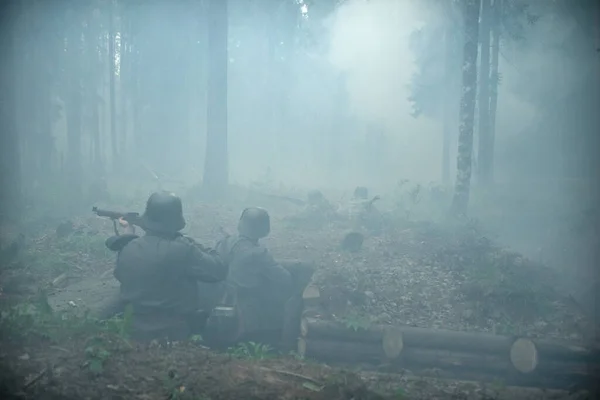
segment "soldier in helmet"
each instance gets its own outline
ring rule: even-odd
[[[208,249],[180,233],[186,223],[183,216],[181,199],[172,193],[161,191],[152,194],[147,201],[146,208],[139,225],[145,232],[144,236],[139,237],[133,233],[112,237],[107,240],[107,247],[118,253],[117,263],[114,274],[120,284],[119,301],[124,306],[130,304],[133,308],[133,328],[134,338],[140,340],[164,339],[181,340],[188,337],[196,323],[198,302],[198,282],[219,282],[227,277],[228,269],[215,250]]]
[[[279,263],[275,261],[270,252],[258,242],[270,233],[270,217],[266,210],[256,207],[249,207],[242,212],[238,225],[238,234],[224,238],[217,244],[217,250],[223,259],[229,266],[229,274],[228,281],[235,289],[237,297],[237,306],[240,312],[241,336],[264,341],[275,339],[280,345],[284,332],[294,328],[286,327],[286,315],[290,315],[289,308],[297,309],[299,305],[297,301],[312,275],[313,267],[297,262]],[[267,336],[272,333],[276,336]]]

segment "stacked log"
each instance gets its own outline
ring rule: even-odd
[[[358,363],[384,367],[389,371],[410,370],[413,374],[465,380],[488,381],[501,381],[508,385],[559,388],[580,387],[594,381],[600,371],[600,349],[539,339],[508,337],[489,334],[427,329],[403,326],[399,327],[377,325],[362,329],[351,329],[339,323],[304,316],[301,322],[301,335],[298,342],[298,353],[303,356],[333,363]]]

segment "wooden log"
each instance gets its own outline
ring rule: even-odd
[[[588,347],[556,341],[537,339],[519,338],[512,344],[510,352],[510,359],[516,370],[522,373],[530,373],[541,368],[545,369],[557,362],[561,365],[589,365],[591,366],[600,364],[600,355],[598,349],[594,347]]]
[[[488,334],[429,329],[403,326],[394,327],[402,333],[404,347],[419,347],[423,348],[504,354],[508,354],[514,339],[507,337]],[[303,318],[301,325],[301,333],[302,337],[324,340],[332,340],[366,342],[381,342],[386,325],[375,325],[364,329],[352,330],[336,322],[319,320],[312,318]]]
[[[592,378],[599,372],[579,363],[548,362],[532,373],[525,374],[515,371],[508,356],[436,350],[417,348],[404,348],[397,358],[390,360],[382,347],[374,343],[340,342],[300,338],[298,344],[298,353],[302,356],[334,364],[346,365],[350,364],[355,365],[360,364],[363,369],[385,367],[388,372],[410,371],[413,375],[448,379],[487,382],[499,381],[507,385],[552,388],[568,388],[574,386],[589,387]]]
[[[383,343],[336,342],[330,341],[309,340],[302,338],[298,338],[298,354],[303,357],[308,356],[330,361],[363,362],[383,362],[396,359],[401,353],[403,349],[402,334],[393,330],[388,330],[385,334]]]
[[[302,319],[301,324],[301,333],[302,337],[311,339],[358,342],[371,343],[381,343],[383,336],[383,326],[374,326],[367,329],[352,329],[338,323],[331,321],[325,321],[307,317]]]
[[[302,296],[305,307],[311,307],[318,306],[320,302],[320,293],[319,288],[311,284],[309,284],[304,290]]]
[[[537,349],[534,343],[528,339],[519,338],[512,344],[509,355],[510,355],[510,361],[516,370],[522,373],[528,373],[532,372],[537,368],[539,361],[539,357]]]
[[[512,366],[508,357],[500,355],[468,352],[459,352],[434,349],[412,348],[406,348],[395,363],[399,367],[408,369],[421,368],[435,368],[447,370],[453,370],[458,369],[476,371],[489,374],[505,374],[512,371]]]
[[[378,363],[385,359],[384,349],[380,344],[372,343],[341,342],[309,340],[299,337],[298,344],[298,354],[302,357],[308,357],[327,362],[362,363]]]
[[[555,340],[522,338],[518,340],[531,342],[535,348],[540,358],[545,359],[587,361],[596,363],[600,363],[600,346],[597,344],[590,344],[586,346],[579,344]]]
[[[382,344],[382,348],[385,355],[386,359],[393,360],[399,357],[404,347],[403,334],[401,330],[395,327],[386,327],[383,331]]]

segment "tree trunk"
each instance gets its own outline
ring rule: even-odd
[[[477,66],[480,0],[464,0],[464,20],[465,38],[462,69],[463,73],[461,103],[459,116],[460,120],[458,145],[457,166],[457,173],[454,196],[452,203],[452,212],[456,215],[466,215],[468,209],[472,163],[474,118],[477,81]]]
[[[13,220],[19,217],[21,200],[21,172],[20,148],[16,117],[16,67],[15,28],[15,16],[18,11],[15,0],[6,3],[0,15],[0,52],[1,56],[0,61],[0,96],[2,100],[2,107],[0,107],[0,184],[2,188],[0,192],[0,221]]]
[[[492,39],[491,72],[490,70],[490,90],[489,129],[489,139],[487,159],[488,166],[487,177],[489,183],[494,183],[494,166],[495,144],[496,118],[499,80],[499,57],[501,30],[501,24],[502,4],[503,0],[493,0],[493,12],[491,33]]]
[[[66,177],[69,183],[70,193],[75,201],[81,199],[82,191],[82,174],[81,151],[82,121],[82,99],[81,59],[82,55],[81,48],[82,44],[81,39],[81,31],[79,23],[75,23],[68,37],[67,48],[67,55],[70,67],[68,93],[66,97],[67,146],[66,167],[63,171],[63,175],[68,174]]]
[[[278,156],[281,150],[278,145],[280,140],[278,136],[282,133],[279,127],[279,123],[278,106],[277,102],[280,89],[279,70],[279,63],[277,59],[279,45],[280,41],[277,28],[277,3],[268,0],[264,5],[266,14],[266,20],[265,29],[267,40],[267,67],[266,92],[267,96],[266,107],[267,127],[269,134],[268,142],[270,146],[270,152],[269,156],[270,160],[269,165],[278,165],[279,161]]]
[[[108,65],[109,81],[109,103],[110,125],[111,144],[112,152],[111,156],[113,168],[116,168],[118,157],[116,114],[115,73],[115,44],[114,21],[114,0],[109,0],[108,5],[108,53],[109,61]]]
[[[450,181],[450,147],[454,119],[453,114],[455,110],[454,107],[455,102],[452,100],[454,92],[453,78],[454,72],[454,64],[453,60],[455,43],[453,39],[454,31],[452,24],[447,22],[444,38],[445,42],[445,78],[444,82],[445,88],[445,95],[443,123],[442,167],[442,182],[447,185]]]
[[[125,25],[121,15],[119,26],[120,36],[120,45],[118,50],[119,62],[119,101],[120,111],[118,114],[119,130],[119,149],[124,155],[127,151],[127,142],[129,115],[129,97],[130,95],[128,79],[130,75],[129,33],[129,31]],[[120,161],[125,162],[124,158]]]
[[[207,137],[205,163],[203,178],[203,188],[206,194],[210,194],[217,197],[224,195],[228,184],[228,153],[227,130],[228,107],[227,103],[228,67],[228,0],[210,0],[209,5],[208,36],[208,56],[209,60],[208,71],[207,116]]]
[[[479,133],[477,174],[479,183],[486,186],[490,184],[489,178],[490,144],[490,76],[490,37],[491,13],[491,0],[481,0],[481,13],[480,32],[481,50],[479,80],[479,94],[478,98],[479,124],[478,135]]]

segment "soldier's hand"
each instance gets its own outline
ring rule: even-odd
[[[126,233],[130,234],[134,234],[135,232],[134,228],[129,222],[122,218],[119,218],[119,224],[124,230],[125,228]]]

